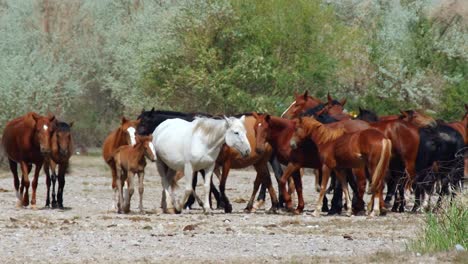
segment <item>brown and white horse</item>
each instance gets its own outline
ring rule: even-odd
[[[14,185],[16,190],[17,202],[17,207],[29,206],[29,195],[28,193],[30,182],[28,175],[32,168],[33,163],[35,166],[35,170],[32,185],[32,190],[31,207],[36,209],[36,192],[38,181],[39,173],[42,167],[45,157],[49,156],[51,151],[50,142],[51,134],[55,128],[56,121],[55,116],[42,116],[34,112],[30,112],[25,115],[12,120],[6,124],[2,138],[2,143],[9,160],[10,169],[14,177]],[[20,164],[22,173],[21,187],[18,175],[17,168],[18,163]]]
[[[121,125],[119,127],[107,136],[103,144],[103,148],[102,155],[104,160],[111,170],[112,176],[112,187],[114,191],[114,206],[116,209],[117,203],[117,186],[116,182],[117,178],[116,166],[114,161],[110,158],[115,150],[124,145],[132,145],[136,144],[135,135],[136,129],[139,123],[139,120],[130,120],[122,116]]]

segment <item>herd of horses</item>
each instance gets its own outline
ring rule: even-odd
[[[111,171],[114,194],[113,205],[118,213],[128,213],[134,189],[134,176],[138,175],[139,209],[143,213],[144,173],[147,159],[156,163],[163,189],[161,205],[165,213],[179,213],[184,209],[189,209],[196,200],[206,213],[213,208],[211,194],[215,197],[218,208],[223,208],[226,213],[232,212],[232,206],[226,194],[226,183],[230,169],[254,167],[256,172],[253,190],[245,211],[253,212],[263,204],[268,190],[272,205],[269,211],[275,213],[280,207],[299,215],[304,209],[302,176],[303,168],[315,169],[316,190],[320,193],[313,215],[318,216],[325,210],[330,214],[339,213],[345,210],[346,215],[367,213],[371,216],[384,214],[389,209],[395,212],[404,212],[406,207],[405,193],[409,190],[415,194],[415,201],[412,211],[429,208],[432,194],[439,194],[438,205],[444,196],[451,197],[463,189],[464,178],[468,177],[468,106],[465,104],[465,113],[460,121],[452,122],[436,120],[420,111],[410,110],[387,116],[378,116],[371,111],[359,108],[359,115],[353,116],[344,111],[345,100],[337,101],[328,94],[326,102],[306,93],[294,95],[295,99],[280,117],[254,112],[231,116],[215,116],[204,113],[184,113],[151,109],[143,112],[134,120],[122,118],[120,126],[107,136],[103,144],[102,156]],[[35,164],[32,192],[31,206],[36,207],[36,192],[40,170],[44,165],[47,187],[46,206],[63,208],[63,192],[68,164],[73,151],[73,142],[71,132],[72,123],[59,122],[54,116],[42,116],[31,112],[7,123],[2,136],[2,141],[14,179],[18,207],[29,206],[29,174]],[[195,189],[198,172],[204,179],[204,198],[200,198]],[[185,191],[181,200],[176,197],[177,180],[185,178]],[[278,183],[278,196],[271,180],[268,164],[270,164]],[[364,196],[368,182],[371,198],[366,209]],[[219,191],[214,185],[211,178],[214,173],[219,179]],[[297,193],[297,208],[293,208],[291,194]],[[330,209],[326,194],[331,191],[333,195]],[[23,178],[20,183],[17,168],[19,162]],[[57,195],[55,191],[56,179],[58,183]],[[254,198],[260,189],[256,204]],[[385,185],[388,189],[384,198]]]

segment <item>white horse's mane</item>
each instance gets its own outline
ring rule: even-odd
[[[193,133],[195,133],[199,131],[208,137],[208,140],[219,138],[220,136],[226,132],[226,121],[223,119],[216,119],[208,117],[204,117],[198,116],[197,118],[196,116],[194,122],[196,122],[194,127],[193,129]]]

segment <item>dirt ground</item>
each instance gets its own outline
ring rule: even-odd
[[[33,261],[41,263],[92,263],[163,262],[170,263],[189,262],[193,263],[220,262],[236,263],[303,262],[311,263],[320,262],[414,262],[463,262],[466,255],[460,256],[452,252],[428,256],[419,256],[406,250],[409,240],[415,237],[423,224],[422,215],[390,213],[386,216],[369,219],[364,216],[323,216],[318,218],[311,215],[317,197],[310,172],[306,171],[304,179],[306,208],[304,214],[295,216],[284,213],[271,215],[262,210],[249,214],[242,212],[250,195],[255,174],[253,170],[232,170],[228,179],[227,193],[235,209],[231,215],[218,210],[206,216],[199,208],[180,215],[162,215],[160,207],[161,189],[160,180],[154,164],[149,164],[146,171],[144,201],[145,214],[137,213],[138,192],[133,196],[132,207],[135,211],[127,215],[120,215],[112,211],[112,195],[110,173],[99,156],[73,156],[71,173],[66,178],[64,197],[65,210],[44,209],[46,192],[45,175],[41,174],[38,189],[38,210],[15,208],[16,200],[11,173],[4,171],[0,173],[0,263],[29,263]]]

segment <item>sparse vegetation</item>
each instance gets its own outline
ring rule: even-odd
[[[436,213],[427,213],[425,224],[418,237],[409,246],[410,250],[421,253],[430,253],[451,250],[455,250],[455,245],[459,244],[466,250],[468,247],[468,200],[466,196],[459,196],[450,203],[446,201]]]

